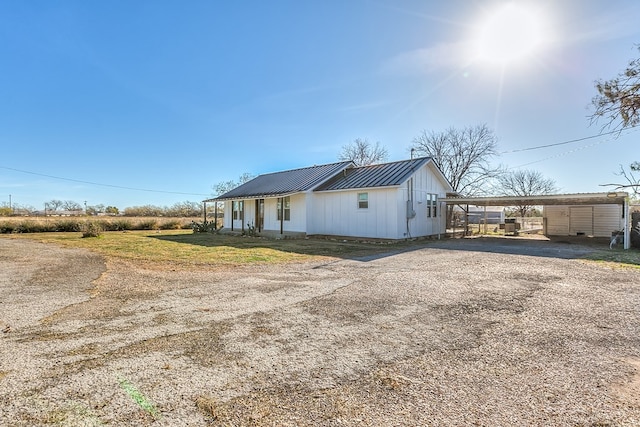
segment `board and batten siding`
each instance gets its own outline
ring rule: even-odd
[[[283,230],[293,232],[306,232],[307,212],[307,205],[305,201],[305,193],[298,193],[290,196],[290,220],[283,221]],[[278,220],[277,211],[277,198],[270,198],[265,199],[264,216],[264,229],[267,231],[275,231],[279,232],[280,228],[280,220]]]
[[[601,205],[569,206],[548,206],[544,207],[544,215],[546,223],[546,234],[553,236],[568,236],[583,235],[598,237],[611,237],[611,232],[622,230],[624,226],[624,220],[622,217],[622,206],[611,204],[603,204]]]
[[[290,220],[283,221],[283,228],[285,232],[289,231],[294,232],[306,232],[307,212],[307,206],[304,193],[290,195]],[[224,205],[224,227],[230,230],[232,220],[234,231],[240,231],[247,228],[247,224],[256,225],[256,216],[255,199],[244,199],[244,220],[233,220],[232,201],[226,201]],[[263,229],[266,231],[280,231],[280,221],[277,216],[277,198],[266,198],[264,201],[264,222]]]
[[[310,217],[308,234],[345,236],[396,239],[397,210],[396,209],[397,191],[398,187],[389,187],[378,189],[340,190],[336,191],[318,192],[313,195],[312,210]],[[362,209],[358,207],[358,193],[368,193],[368,208]]]
[[[445,205],[438,202],[438,216],[434,218],[427,217],[427,199],[429,194],[436,194],[439,199],[445,197],[447,189],[443,183],[436,177],[431,169],[433,165],[427,164],[412,174],[410,178],[398,186],[314,192],[309,207],[308,234],[330,235],[388,239],[401,239],[411,237],[421,237],[445,233]],[[413,179],[413,209],[417,215],[407,221],[407,202],[409,198],[409,179]],[[358,207],[358,193],[368,193],[368,208],[364,209]]]
[[[413,181],[413,209],[416,214],[414,218],[409,219],[407,228],[406,207],[406,203],[409,198],[408,191],[409,179],[401,186],[399,195],[403,199],[398,205],[400,210],[398,228],[398,238],[413,237],[420,237],[444,234],[446,230],[446,223],[445,204],[438,202],[437,209],[437,217],[427,217],[427,199],[429,194],[436,194],[439,200],[446,196],[447,189],[442,181],[436,176],[435,167],[431,162],[419,169],[412,175]]]

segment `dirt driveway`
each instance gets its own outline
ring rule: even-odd
[[[592,249],[574,245],[505,242],[500,240],[455,240],[427,243],[402,252],[357,259],[332,259],[314,263],[217,271],[210,270],[186,271],[101,258],[91,253],[22,240],[0,239],[0,424],[12,426],[51,425],[224,425],[289,426],[474,425],[494,426],[525,425],[611,426],[640,424],[640,269],[606,267],[574,258]]]

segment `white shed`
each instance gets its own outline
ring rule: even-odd
[[[611,233],[624,230],[624,223],[623,206],[616,204],[597,204],[595,205],[582,205],[578,206],[560,205],[546,206],[544,209],[544,215],[546,227],[545,234],[553,236],[570,236],[583,235],[597,237],[611,237]]]

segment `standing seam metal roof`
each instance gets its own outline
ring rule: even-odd
[[[354,164],[350,161],[342,162],[315,166],[260,175],[252,180],[245,183],[215,198],[207,200],[207,201],[276,196],[280,196],[309,190],[347,168]]]
[[[347,169],[341,174],[337,175],[313,191],[323,191],[340,190],[360,188],[395,186],[402,184],[412,173],[426,163],[432,159],[428,157],[395,162],[358,167]]]

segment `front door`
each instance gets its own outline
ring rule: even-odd
[[[255,215],[256,221],[255,227],[258,232],[261,232],[263,228],[264,220],[264,199],[256,199],[256,206],[255,204],[256,211]]]

